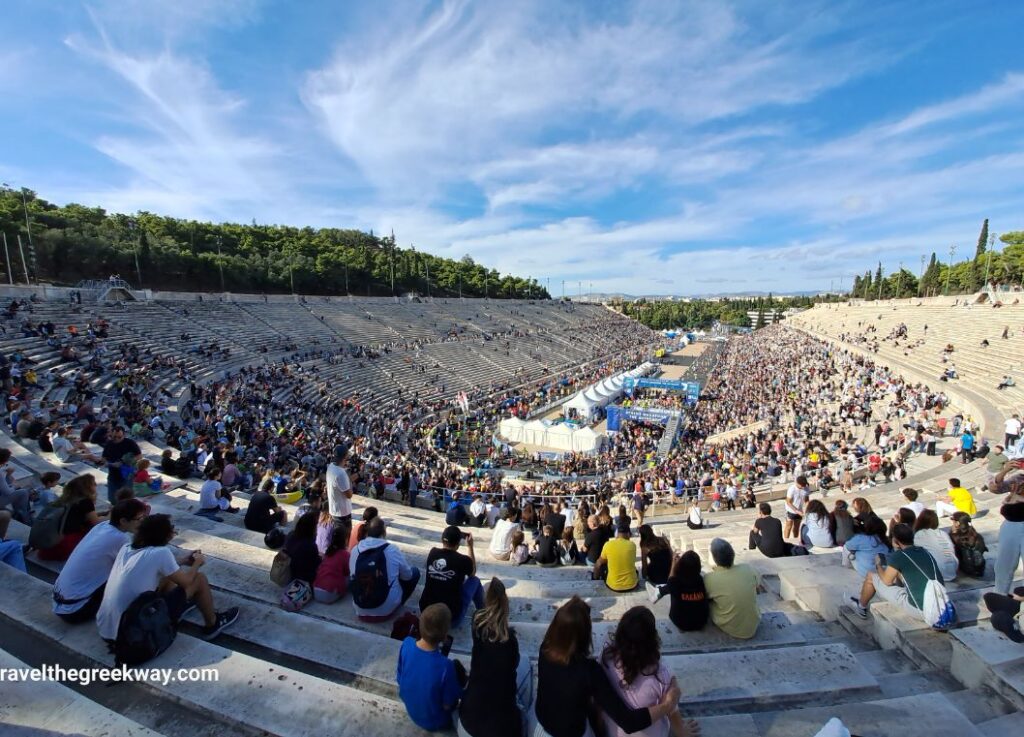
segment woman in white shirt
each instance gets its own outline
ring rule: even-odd
[[[955,546],[947,532],[939,529],[939,520],[935,511],[926,509],[916,518],[914,530],[914,544],[923,548],[929,552],[935,560],[943,577],[944,582],[948,583],[956,578],[958,566],[958,560],[956,556]]]
[[[810,548],[814,547],[829,548],[834,547],[835,543],[831,530],[831,522],[829,514],[823,503],[816,499],[808,502],[805,508],[804,519],[801,531],[801,540],[805,547]]]
[[[689,529],[694,530],[703,528],[703,523],[702,514],[697,500],[692,500],[690,506],[687,524]]]

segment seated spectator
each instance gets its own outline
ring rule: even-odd
[[[359,543],[351,553],[349,590],[353,593],[353,603],[357,615],[362,621],[377,622],[388,620],[407,601],[415,589],[420,577],[420,570],[409,565],[399,548],[385,541],[386,530],[384,520],[378,516],[366,524],[367,537]]]
[[[148,496],[159,492],[151,488],[155,481],[158,486],[162,486],[161,480],[157,477],[151,476],[149,470],[151,463],[148,459],[141,457],[135,462],[135,472],[133,478],[132,488],[134,496],[139,497]]]
[[[487,506],[484,501],[482,495],[476,493],[472,499],[469,509],[469,524],[480,527],[484,526],[486,519]]]
[[[533,674],[529,657],[520,651],[516,635],[509,625],[509,603],[504,584],[497,578],[492,578],[486,589],[484,606],[475,613],[472,622],[473,643],[469,678],[458,712],[457,730],[460,737],[523,737],[527,726],[533,701]]]
[[[675,558],[671,573],[666,585],[648,589],[652,603],[663,595],[670,595],[670,605],[669,618],[680,631],[697,631],[704,628],[710,615],[709,603],[703,577],[701,573],[701,559],[695,551],[687,551]]]
[[[854,513],[853,520],[853,524],[854,532],[861,532],[865,530],[868,521],[872,518],[877,518],[878,516],[873,510],[868,500],[862,497],[858,497],[853,500],[851,507]]]
[[[984,603],[991,613],[991,623],[993,628],[1005,635],[1012,641],[1016,643],[1024,643],[1024,635],[1020,628],[1020,616],[1021,602],[1024,602],[1024,587],[1017,587],[1011,594],[1005,595],[993,592],[985,593],[983,597]]]
[[[215,610],[212,594],[208,580],[199,570],[205,564],[205,557],[197,549],[177,561],[168,546],[175,533],[169,515],[155,514],[147,517],[141,521],[131,544],[121,548],[113,563],[96,619],[100,636],[107,642],[116,641],[122,615],[141,593],[157,591],[165,601],[172,620],[177,623],[194,605],[198,607],[205,622],[201,634],[206,639],[212,639],[237,620],[239,610],[235,607],[219,612]]]
[[[325,554],[327,549],[330,545],[336,527],[344,527],[335,523],[334,517],[330,514],[329,509],[321,509],[318,513],[318,518],[316,538],[317,547],[321,555]],[[365,526],[363,529],[363,536],[365,539]],[[354,550],[354,546],[348,550]]]
[[[856,613],[862,618],[867,618],[869,604],[876,594],[885,601],[895,604],[908,613],[921,617],[924,592],[928,581],[935,580],[944,583],[939,567],[929,552],[923,548],[915,545],[914,532],[910,525],[900,524],[894,528],[892,539],[893,553],[884,558],[876,558],[876,570],[866,575],[859,597],[850,597]]]
[[[24,557],[23,544],[18,540],[8,540],[6,536],[12,516],[10,512],[4,511],[0,511],[0,563],[8,565],[22,572],[27,573]]]
[[[542,524],[551,526],[553,530],[553,534],[556,539],[560,539],[567,524],[567,517],[562,511],[562,506],[559,502],[552,505],[546,505],[546,511],[542,510]]]
[[[73,443],[68,437],[68,428],[62,426],[57,430],[55,435],[51,435],[51,441],[52,451],[62,463],[66,463],[83,460],[95,464],[102,462],[102,458],[91,453],[82,442]]]
[[[611,639],[602,652],[601,663],[611,684],[626,705],[634,709],[657,706],[672,687],[674,680],[673,672],[660,660],[660,641],[653,612],[645,606],[636,606],[627,611],[620,620]],[[685,723],[677,708],[641,733],[645,735],[666,735],[670,732],[675,736],[700,734],[695,722]],[[626,733],[610,716],[604,714],[605,734],[609,737],[626,737]]]
[[[140,524],[148,513],[147,505],[138,499],[129,499],[116,503],[111,511],[109,520],[94,525],[72,552],[54,584],[52,595],[54,613],[68,623],[76,624],[94,619],[102,601],[107,580],[117,555],[124,546],[130,543]]]
[[[333,529],[333,536],[324,556],[317,569],[316,577],[313,583],[313,593],[316,601],[328,604],[333,603],[344,596],[347,591],[350,566],[350,555],[347,548],[348,540],[343,527]]]
[[[441,603],[448,607],[452,615],[451,626],[459,627],[471,601],[477,610],[483,606],[483,592],[481,583],[476,574],[476,564],[472,533],[463,533],[457,526],[449,526],[442,532],[440,548],[433,548],[428,554],[425,571],[425,585],[419,603],[421,612],[434,603]],[[466,542],[468,555],[458,551],[463,538]]]
[[[592,626],[590,608],[579,596],[574,596],[558,609],[548,627],[541,646],[538,664],[538,679],[535,712],[540,731],[534,732],[538,737],[545,734],[560,737],[582,737],[593,734],[588,724],[588,714],[593,704],[600,705],[606,716],[627,733],[639,732],[677,711],[680,692],[673,679],[657,705],[634,708],[625,703],[611,682],[605,669],[591,656],[592,640]]]
[[[94,477],[90,474],[84,474],[69,481],[64,487],[61,495],[54,504],[68,509],[62,527],[61,541],[54,546],[36,551],[40,560],[53,561],[65,561],[94,525],[99,523],[109,512],[97,513],[95,508],[97,485]]]
[[[32,521],[30,506],[30,491],[16,486],[14,480],[14,467],[10,464],[11,452],[8,448],[0,448],[0,510],[7,508],[11,510],[14,519],[24,524],[31,525]]]
[[[764,555],[770,558],[785,557],[791,555],[792,545],[783,541],[782,522],[771,516],[772,509],[769,503],[763,501],[759,506],[759,515],[750,531],[748,542],[750,550],[757,549]]]
[[[287,511],[280,508],[275,496],[271,493],[262,489],[258,489],[252,493],[243,521],[247,529],[265,534],[275,527],[287,525]]]
[[[629,517],[618,522],[616,537],[604,544],[601,555],[594,567],[593,575],[594,579],[603,579],[610,590],[621,593],[634,590],[638,585],[639,579],[635,564],[637,553],[636,545],[631,540]]]
[[[544,525],[540,536],[534,541],[533,550],[533,557],[536,563],[543,567],[556,567],[561,565],[561,560],[558,537],[556,539],[554,528],[550,525]]]
[[[652,585],[657,587],[667,584],[673,562],[671,545],[666,537],[656,535],[652,527],[648,524],[639,526],[641,566],[641,573],[648,587]]]
[[[459,493],[455,492],[452,496],[452,500],[448,508],[446,515],[446,525],[462,526],[469,524],[469,514],[465,506],[461,502]]]
[[[422,729],[430,731],[451,729],[455,710],[462,696],[466,678],[464,669],[456,668],[457,662],[449,659],[441,647],[448,637],[451,624],[451,610],[440,602],[424,608],[419,619],[420,638],[406,637],[401,646],[396,672],[399,695],[411,720]]]
[[[836,545],[842,546],[854,535],[854,528],[853,519],[849,513],[847,504],[845,500],[840,499],[835,501],[833,510],[830,514],[830,518],[831,522],[830,527]]]
[[[33,489],[30,493],[30,498],[32,502],[34,514],[38,514],[40,509],[57,501],[61,490],[57,488],[60,483],[61,477],[59,473],[51,471],[42,473],[40,477],[41,488]]]
[[[312,587],[317,575],[317,571],[321,561],[320,554],[316,544],[316,528],[318,515],[314,512],[308,512],[297,519],[293,529],[287,536],[283,550],[290,558],[292,580],[298,579],[307,583]]]
[[[864,577],[875,569],[876,556],[890,553],[890,548],[887,542],[886,527],[880,518],[874,517],[868,521],[865,529],[855,534],[844,544],[841,556],[841,564],[855,569],[860,576]]]
[[[348,550],[353,550],[358,543],[366,537],[365,528],[365,524],[379,515],[378,508],[370,506],[363,509],[360,520],[353,525],[348,544]]]
[[[731,545],[721,538],[714,538],[709,547],[716,568],[703,577],[710,606],[711,621],[729,636],[740,639],[750,639],[755,635],[760,621],[760,613],[757,601],[757,594],[760,587],[758,576],[754,569],[744,564],[734,565],[735,553]]]
[[[586,556],[586,563],[588,567],[593,568],[602,555],[604,545],[611,538],[608,528],[600,523],[599,516],[595,514],[589,516],[587,520],[588,530],[585,536],[581,550]]]
[[[957,575],[958,561],[956,555],[955,546],[947,532],[939,529],[939,519],[935,512],[926,509],[916,519],[914,525],[914,537],[915,545],[922,547],[930,553],[938,565],[944,581],[953,581]]]
[[[225,511],[233,513],[237,513],[239,509],[231,506],[231,494],[223,489],[220,479],[222,471],[219,467],[213,465],[205,472],[206,480],[200,488],[200,495],[199,508],[195,514],[204,516],[219,522],[224,520],[219,516],[219,512]]]
[[[912,509],[908,507],[899,507],[889,521],[888,530],[888,537],[891,538],[893,530],[897,524],[907,524],[913,528],[917,519]]]
[[[917,490],[908,487],[901,490],[902,495],[906,501],[902,506],[913,511],[915,518],[920,515],[925,508],[924,504],[918,501],[919,493]]]
[[[515,566],[533,563],[533,558],[525,541],[525,535],[522,529],[517,527],[513,530],[510,542],[511,548],[509,560]]]
[[[835,544],[831,530],[830,519],[828,512],[823,503],[818,499],[807,501],[803,523],[800,533],[802,543],[809,549],[813,547],[826,548],[833,548]]]
[[[563,531],[559,547],[561,561],[563,565],[581,565],[583,557],[579,550],[574,536],[574,532],[572,527],[567,526]]]
[[[691,499],[688,513],[687,524],[688,528],[692,530],[703,529],[703,521],[702,514],[699,503],[696,499]]]
[[[939,517],[948,516],[958,511],[964,512],[972,517],[978,513],[973,497],[967,489],[962,486],[958,478],[950,478],[949,487],[945,500],[935,502],[935,510]]]
[[[971,577],[980,578],[984,576],[986,565],[984,554],[988,549],[983,537],[973,527],[971,517],[964,512],[956,512],[951,516],[952,526],[950,537],[954,545],[959,572]]]
[[[518,529],[518,525],[512,520],[512,510],[507,507],[500,512],[500,518],[495,525],[491,538],[489,549],[491,556],[495,559],[501,561],[508,561],[512,550],[511,538],[514,532]]]

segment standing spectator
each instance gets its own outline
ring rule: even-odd
[[[446,641],[451,625],[451,610],[442,604],[438,603],[423,609],[419,619],[420,638],[406,637],[401,646],[396,672],[399,695],[412,721],[421,728],[428,731],[437,731],[451,728],[454,713],[462,696],[465,679],[465,671],[456,668],[457,662],[449,659],[440,646]]]
[[[800,539],[800,530],[805,508],[810,491],[808,482],[805,476],[800,475],[788,489],[785,502],[786,520],[783,535],[783,539],[795,538]]]
[[[327,466],[326,479],[328,510],[336,526],[344,527],[346,534],[350,534],[352,523],[352,508],[351,499],[353,495],[351,480],[343,464],[348,454],[348,449],[344,446],[335,447],[333,461]]]
[[[593,734],[587,722],[591,704],[597,704],[612,721],[628,733],[642,731],[677,710],[680,692],[674,680],[658,704],[644,708],[630,708],[610,683],[607,673],[591,656],[592,640],[592,625],[589,606],[578,596],[574,596],[557,610],[547,630],[540,649],[536,706],[535,710],[538,726],[535,737],[582,737]]]
[[[734,565],[735,553],[731,545],[721,538],[714,538],[709,547],[716,568],[703,577],[710,605],[711,621],[729,636],[740,639],[750,639],[755,635],[760,621],[760,613],[757,601],[757,592],[760,585],[757,574],[750,566],[744,564]]]
[[[749,533],[748,540],[750,550],[757,549],[765,556],[771,558],[785,557],[791,555],[792,545],[783,541],[782,524],[778,519],[771,516],[772,509],[769,503],[762,501],[759,505],[759,515]]]
[[[428,554],[425,571],[425,586],[419,602],[421,612],[434,603],[446,604],[451,613],[451,627],[459,627],[471,601],[477,610],[482,607],[484,598],[481,582],[476,575],[476,564],[472,533],[463,533],[457,526],[449,526],[442,532],[440,548],[433,548]],[[458,550],[464,538],[466,542],[468,555],[461,554]]]
[[[204,620],[202,635],[205,639],[212,639],[237,620],[239,610],[235,607],[219,612],[215,610],[212,594],[208,580],[199,570],[206,563],[202,551],[193,551],[178,562],[168,546],[175,533],[170,517],[164,514],[155,514],[141,521],[131,544],[121,548],[115,559],[96,618],[100,637],[109,642],[116,641],[122,615],[140,594],[154,590],[161,595],[167,606],[171,619],[176,623],[195,605],[199,608]]]
[[[414,592],[420,577],[420,570],[409,565],[398,547],[385,541],[386,530],[384,520],[377,517],[366,524],[367,537],[359,543],[351,553],[350,572],[350,589],[353,594],[353,603],[357,615],[362,621],[373,622],[385,621],[395,614]]]
[[[475,613],[472,622],[473,645],[469,678],[458,713],[457,731],[460,737],[524,737],[533,700],[533,676],[529,657],[521,653],[516,635],[509,625],[509,603],[504,584],[497,578],[492,578],[486,589],[485,605]]]
[[[974,460],[975,454],[975,445],[976,441],[973,432],[968,428],[962,433],[960,440],[961,463],[965,464]]]
[[[102,601],[107,580],[119,551],[130,542],[148,511],[145,503],[133,498],[120,501],[112,508],[109,521],[103,521],[92,527],[72,553],[63,567],[53,587],[53,613],[72,624],[93,620]]]
[[[135,441],[125,437],[125,429],[119,425],[115,425],[111,431],[109,438],[102,451],[102,459],[106,461],[108,473],[107,478],[107,493],[108,501],[113,504],[116,499],[116,493],[122,486],[130,484],[135,462],[141,454],[141,450]]]
[[[995,566],[995,578],[994,589],[996,593],[1008,595],[1015,572],[1024,557],[1024,486],[1019,475],[1007,485],[1010,491],[1000,508],[1000,514],[1004,518],[999,530],[997,556]],[[997,477],[1001,489],[1002,478]]]
[[[602,652],[601,663],[611,684],[626,705],[634,709],[657,706],[671,690],[674,680],[673,673],[660,660],[660,638],[657,631],[654,613],[646,607],[638,606],[630,609],[622,616],[610,641]],[[669,731],[675,737],[699,734],[696,723],[685,724],[679,711],[675,709],[638,734],[644,737],[668,737]],[[626,737],[626,733],[611,716],[604,714],[605,734],[609,737]]]
[[[1013,447],[1020,437],[1022,425],[1019,414],[1015,413],[1005,421],[1004,428],[1004,447]]]

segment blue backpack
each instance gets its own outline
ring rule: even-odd
[[[355,605],[361,609],[370,610],[380,607],[387,599],[390,589],[390,585],[385,551],[389,543],[383,545],[363,550],[358,555],[354,572],[349,585]]]

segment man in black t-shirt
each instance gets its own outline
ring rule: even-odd
[[[785,557],[791,555],[792,545],[784,542],[782,534],[782,525],[781,521],[771,516],[771,506],[766,502],[761,502],[759,506],[759,516],[751,529],[749,537],[749,549],[759,549],[764,556],[771,558]]]
[[[588,519],[588,524],[589,530],[584,539],[583,552],[586,552],[586,560],[588,568],[593,568],[596,563],[600,558],[603,551],[604,544],[609,540],[611,536],[608,528],[599,524],[597,515],[591,515]]]
[[[102,457],[107,464],[108,473],[107,482],[108,501],[114,504],[117,492],[124,484],[130,484],[134,471],[134,462],[142,453],[136,442],[126,437],[123,427],[115,426],[112,430],[108,441],[103,449]],[[122,470],[127,467],[127,476]]]
[[[263,533],[269,532],[273,527],[286,525],[287,521],[287,514],[285,510],[280,509],[274,496],[266,490],[258,490],[252,494],[244,519],[244,524],[247,529]]]
[[[554,530],[551,525],[545,524],[542,529],[542,533],[534,543],[534,559],[538,565],[545,567],[554,567],[560,565],[560,553],[558,544],[559,538],[554,534]]]
[[[472,534],[462,532],[457,526],[451,525],[442,532],[442,547],[432,549],[427,558],[424,590],[419,603],[420,611],[435,603],[444,603],[452,613],[452,628],[457,627],[463,620],[471,600],[478,609],[484,606],[483,588],[476,574],[476,565]],[[462,539],[466,540],[468,556],[457,552]]]

